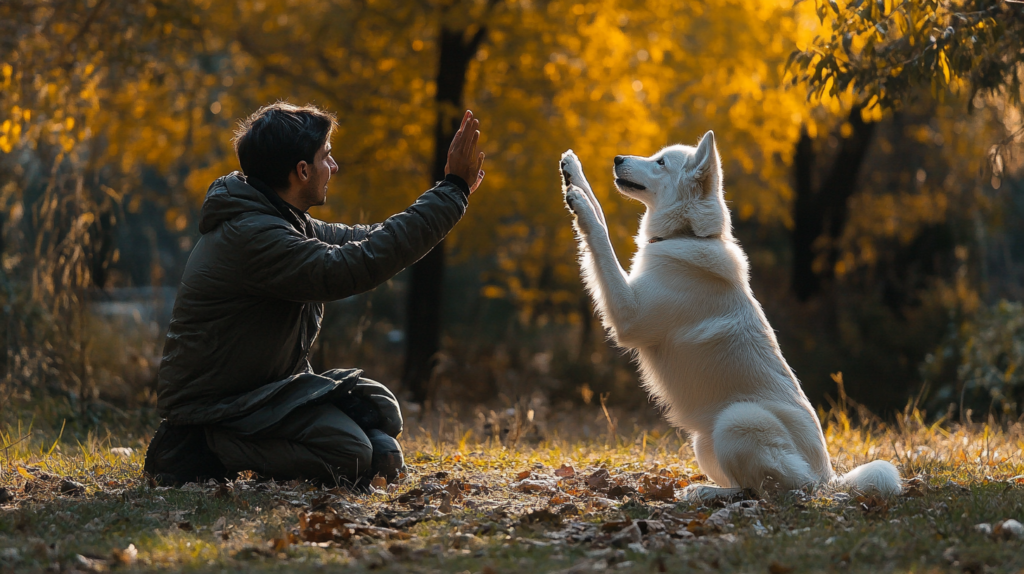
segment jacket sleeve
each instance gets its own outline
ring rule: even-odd
[[[335,223],[329,223],[310,217],[313,227],[314,235],[323,242],[339,246],[352,241],[360,241],[365,239],[368,235],[378,229],[384,224],[380,223],[369,225],[358,224],[350,226],[345,224]],[[444,181],[456,185],[467,197],[469,193],[468,184],[460,177],[449,174]]]
[[[363,225],[359,224],[350,226],[338,223],[329,223],[319,220],[311,218],[314,234],[320,240],[326,243],[339,246],[349,242],[364,240],[368,234],[380,228],[384,224],[380,223],[370,225]]]
[[[316,238],[307,238],[285,222],[276,218],[262,218],[258,221],[241,222],[236,229],[240,264],[239,275],[244,290],[253,295],[303,302],[336,300],[367,291],[386,281],[421,258],[445,237],[464,214],[468,201],[467,195],[457,183],[444,181],[422,195],[409,208],[379,224],[354,231],[339,228],[325,232],[322,241],[319,229]],[[335,243],[346,237],[352,238],[362,233],[362,238]]]

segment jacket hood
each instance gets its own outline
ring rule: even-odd
[[[203,235],[212,231],[222,223],[229,221],[244,213],[254,213],[267,214],[281,217],[280,213],[265,195],[247,183],[244,175],[236,171],[226,176],[220,177],[211,184],[209,188],[201,209],[199,221],[199,230]]]

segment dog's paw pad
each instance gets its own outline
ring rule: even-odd
[[[582,203],[583,200],[579,188],[574,186],[567,189],[564,195],[565,202],[569,209],[575,214]]]

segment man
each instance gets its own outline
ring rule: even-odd
[[[324,303],[375,288],[428,253],[458,223],[483,176],[483,153],[477,151],[479,121],[468,110],[449,150],[446,177],[403,212],[373,226],[330,224],[311,218],[306,210],[326,202],[328,180],[339,170],[330,152],[335,116],[313,107],[279,103],[262,108],[240,124],[233,142],[242,171],[217,179],[210,187],[201,210],[199,229],[202,234],[188,261],[174,307],[158,377],[158,412],[164,418],[148,449],[144,470],[160,484],[228,478],[245,469],[276,479],[307,479],[332,484],[360,484],[379,474],[392,480],[405,464],[396,439],[404,425],[396,398],[387,388],[352,368],[313,374],[307,358],[320,327]]]

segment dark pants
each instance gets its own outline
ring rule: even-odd
[[[373,448],[365,431],[350,417],[332,404],[305,406],[292,412],[278,423],[251,436],[242,437],[213,426],[207,427],[207,443],[229,472],[251,470],[261,475],[281,480],[301,478],[317,479],[329,482],[354,482],[370,471],[373,453]]]
[[[351,392],[330,402],[310,403],[294,409],[277,422],[254,432],[243,433],[217,425],[201,427],[172,427],[162,424],[147,454],[147,471],[152,475],[165,475],[177,483],[219,476],[193,469],[201,450],[218,464],[221,476],[231,476],[240,471],[251,470],[264,477],[280,480],[307,479],[329,484],[347,485],[365,483],[378,474],[392,481],[404,465],[402,450],[396,439],[402,430],[403,423],[397,400],[385,386],[368,379],[360,379]],[[184,441],[195,442],[198,437],[200,442],[187,446]],[[184,434],[187,428],[197,429]]]

